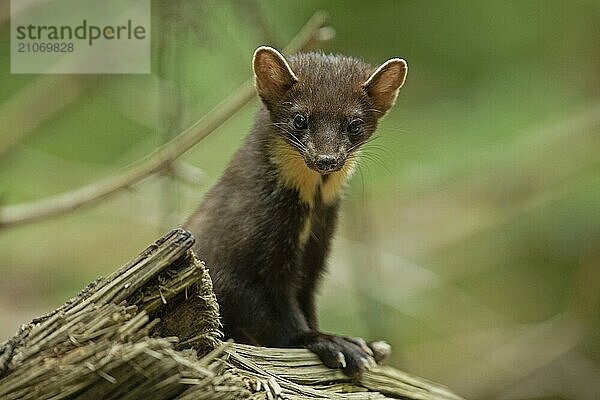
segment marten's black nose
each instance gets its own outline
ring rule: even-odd
[[[315,160],[314,163],[318,170],[325,172],[335,170],[338,166],[338,162],[336,157],[329,155],[318,155]]]

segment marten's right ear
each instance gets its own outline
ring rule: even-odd
[[[253,66],[256,82],[256,86],[259,96],[266,101],[274,100],[282,96],[297,82],[297,78],[286,60],[278,51],[273,48],[265,46],[261,46],[255,51],[253,59]]]

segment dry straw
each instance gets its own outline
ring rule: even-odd
[[[8,400],[26,399],[141,399],[148,400],[171,399],[375,399],[394,398],[456,400],[461,399],[442,386],[388,367],[377,367],[354,381],[338,371],[324,367],[313,353],[303,349],[285,349],[263,348],[220,341],[218,306],[206,268],[196,258],[191,249],[194,240],[189,232],[178,228],[157,241],[136,258],[108,277],[98,279],[58,309],[23,326],[15,336],[0,346],[0,398]]]

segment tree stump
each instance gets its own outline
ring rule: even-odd
[[[462,399],[442,386],[386,366],[379,366],[355,379],[348,378],[339,371],[323,366],[315,355],[304,349],[287,349],[265,348],[220,341],[218,306],[207,270],[191,250],[194,243],[193,235],[182,229],[175,229],[150,246],[134,259],[106,278],[99,278],[59,308],[22,326],[14,337],[0,345],[0,399],[143,399],[148,400],[171,399],[378,399],[393,398],[451,400]]]

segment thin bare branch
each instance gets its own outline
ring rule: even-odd
[[[31,202],[7,206],[0,209],[0,229],[41,220],[50,217],[66,213],[96,202],[120,190],[131,186],[149,176],[165,169],[175,160],[211,133],[239,110],[253,98],[255,94],[253,80],[249,79],[232,94],[199,120],[174,138],[148,155],[124,168],[121,173],[100,180],[77,189]],[[283,51],[287,53],[297,52],[331,36],[321,34],[321,30],[325,28],[328,18],[326,12],[316,12]]]
[[[174,177],[190,185],[199,185],[203,183],[205,176],[204,171],[200,168],[194,165],[179,160],[171,164],[168,172]]]

